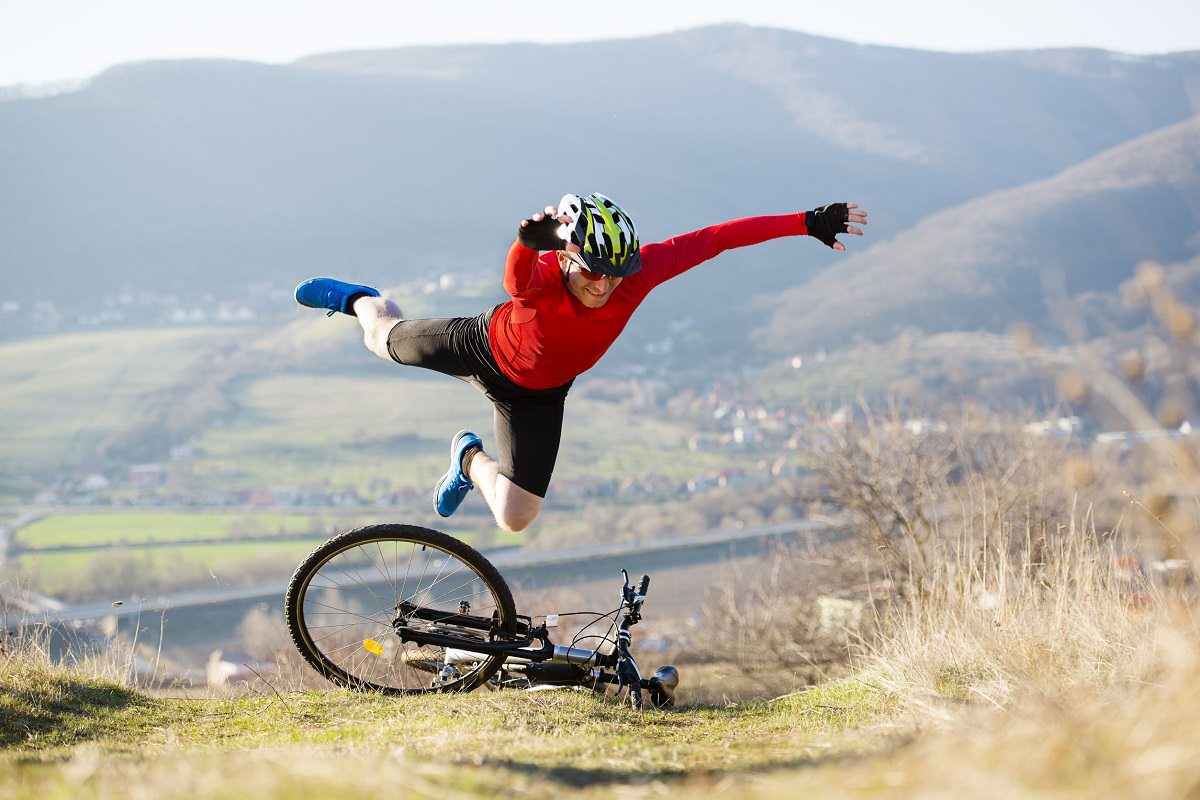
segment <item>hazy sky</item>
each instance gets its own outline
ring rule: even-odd
[[[1091,46],[1138,54],[1200,49],[1200,0],[982,0],[858,0],[844,3],[756,0],[675,2],[660,0],[516,3],[482,0],[195,0],[0,0],[0,85],[46,82],[86,77],[116,63],[155,58],[220,57],[283,63],[304,55],[335,50],[422,44],[528,41],[557,42],[645,35],[722,22],[739,22],[797,30],[858,42],[952,51],[1059,46]]]

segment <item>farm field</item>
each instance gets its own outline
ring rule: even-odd
[[[20,557],[17,569],[30,588],[40,593],[73,601],[127,598],[135,594],[160,593],[205,587],[215,588],[260,581],[286,580],[297,563],[324,538],[316,537],[312,539],[281,542],[217,542],[201,545],[184,545],[167,548],[114,548],[103,552],[83,551],[27,554]]]
[[[166,328],[66,334],[0,344],[0,379],[7,387],[0,399],[0,462],[7,474],[0,482],[0,492],[15,495],[27,484],[43,485],[56,474],[77,475],[99,471],[121,483],[130,457],[163,465],[161,491],[195,493],[290,486],[297,490],[354,490],[368,494],[400,489],[426,490],[444,469],[449,439],[460,428],[474,428],[490,443],[493,411],[482,394],[454,379],[385,363],[361,350],[350,320],[299,319],[278,329],[218,328]],[[695,430],[694,422],[631,411],[625,404],[589,397],[584,375],[568,403],[556,480],[616,480],[652,472],[680,482],[717,467],[752,466],[755,458],[738,452],[687,452],[685,445]],[[116,490],[118,498],[137,500],[137,488]],[[169,445],[185,451],[172,461]]]
[[[0,464],[14,475],[49,469],[95,450],[109,436],[135,420],[146,395],[164,390],[180,382],[194,381],[216,352],[231,347],[242,334],[239,328],[201,328],[138,330],[66,334],[0,344],[0,383],[6,387],[0,396]]]
[[[294,535],[307,532],[316,535],[328,527],[327,518],[317,514],[258,512],[231,512],[199,513],[160,511],[120,511],[108,513],[57,513],[41,518],[17,532],[14,543],[23,548],[35,549],[69,546],[88,546],[135,545],[153,542],[159,543],[183,540],[219,540],[247,536]]]
[[[192,479],[204,486],[253,485],[346,486],[426,489],[445,470],[449,440],[457,429],[472,428],[482,435],[486,446],[491,443],[492,410],[486,399],[472,388],[452,379],[394,370],[386,374],[336,378],[307,374],[279,374],[249,380],[236,387],[235,411],[221,427],[212,427],[196,438]],[[686,443],[695,426],[630,414],[614,403],[573,396],[568,403],[556,480],[619,478],[650,472],[681,480],[731,462],[727,454],[686,452]]]
[[[398,510],[324,510],[315,513],[122,511],[53,513],[18,531],[14,543],[26,549],[15,550],[5,567],[5,583],[74,602],[102,598],[114,592],[166,592],[204,586],[226,586],[286,578],[302,557],[332,534],[364,524],[397,520]],[[487,547],[519,545],[525,535],[496,530],[483,533],[453,527],[446,531],[468,542]],[[82,547],[41,553],[38,548]],[[260,537],[280,537],[280,541],[264,540]],[[241,541],[238,537],[255,537],[254,541]]]

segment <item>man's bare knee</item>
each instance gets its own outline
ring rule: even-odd
[[[528,527],[537,517],[541,510],[542,499],[511,484],[505,479],[505,490],[493,511],[498,524],[504,529],[514,532],[518,532]]]
[[[353,310],[363,330],[364,344],[372,352],[382,358],[391,360],[388,344],[390,334],[396,323],[403,319],[402,312],[394,302],[380,297],[372,297],[362,296],[355,301]]]
[[[514,511],[506,509],[495,515],[498,525],[504,529],[513,532],[519,532],[525,529],[535,520],[538,515],[537,511],[530,512],[526,511]]]
[[[391,330],[396,321],[392,320],[390,324],[382,324],[378,322],[364,329],[364,343],[369,350],[382,358],[391,360],[392,356],[388,348],[388,343]]]
[[[528,527],[538,516],[543,502],[543,498],[516,485],[506,476],[498,473],[498,468],[495,461],[481,453],[485,458],[476,457],[472,464],[472,476],[481,486],[498,525],[509,531],[518,532]]]

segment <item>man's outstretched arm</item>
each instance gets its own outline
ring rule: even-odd
[[[653,282],[660,283],[714,257],[727,250],[754,245],[777,238],[804,235],[813,236],[835,250],[844,251],[845,245],[836,239],[839,234],[863,235],[863,229],[857,226],[867,224],[867,212],[852,203],[836,203],[810,211],[783,215],[752,217],[734,220],[674,237],[664,242],[643,247],[643,259],[649,258],[661,271]]]

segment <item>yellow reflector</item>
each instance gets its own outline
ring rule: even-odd
[[[363,648],[373,655],[380,656],[384,653],[384,648],[382,644],[372,639],[366,639],[363,643]]]

